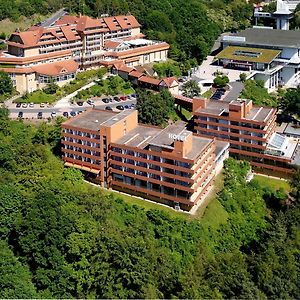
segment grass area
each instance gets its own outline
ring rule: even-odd
[[[154,202],[146,201],[137,197],[117,192],[118,191],[109,191],[105,190],[105,193],[112,194],[117,197],[122,199],[127,203],[132,205],[136,205],[144,208],[146,211],[152,209],[158,209],[170,214],[171,216],[176,217],[188,218],[189,216],[188,214],[180,212],[175,211],[173,208],[169,208],[165,206],[161,205],[158,204]]]
[[[212,96],[213,92],[212,89],[210,89],[208,90],[202,94],[202,96],[208,99]]]
[[[263,187],[269,187],[274,189],[277,190],[281,188],[282,188],[287,192],[291,191],[290,190],[290,186],[288,182],[287,181],[273,178],[260,175],[254,175],[254,179],[252,179],[256,181]]]
[[[56,94],[47,94],[41,90],[40,90],[27,94],[26,95],[15,100],[14,102],[19,103],[33,103],[37,104],[44,103],[48,103],[50,104],[55,102],[58,98]]]
[[[181,111],[184,116],[187,120],[189,120],[193,117],[193,113],[184,108],[182,108],[182,111]]]
[[[103,95],[112,96],[119,94],[126,95],[131,94],[135,92],[130,83],[123,80],[121,77],[117,76],[113,76],[108,78],[104,80],[100,80],[97,84],[88,89],[80,91],[76,96],[76,99],[85,100],[92,97],[99,97]]]
[[[29,18],[22,16],[20,17],[18,21],[12,21],[9,19],[5,19],[0,21],[0,26],[1,30],[0,31],[5,33],[8,36],[16,30],[16,28],[19,28],[21,32],[22,31],[27,29],[31,26],[47,18],[47,16],[43,16],[38,14],[34,14]]]
[[[228,213],[217,199],[213,199],[205,209],[205,210],[200,222],[206,227],[210,227],[216,229],[222,224],[226,224],[228,217]]]

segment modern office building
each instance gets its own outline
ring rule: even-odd
[[[129,110],[117,113],[95,109],[91,109],[80,115],[67,121],[62,124],[63,134],[63,159],[66,166],[74,167],[82,170],[91,176],[94,174],[94,179],[101,185],[161,202],[171,206],[179,206],[185,210],[189,210],[203,199],[213,184],[216,172],[222,168],[223,161],[228,155],[229,142],[216,142],[214,138],[205,138],[196,136],[191,132],[186,130],[184,124],[178,124],[170,125],[163,129],[151,126],[138,124],[137,110]]]
[[[110,66],[117,62],[121,62],[128,66],[134,66],[166,60],[169,47],[167,43],[145,39],[140,30],[140,25],[134,16],[128,15],[109,17],[94,19],[87,16],[77,16],[64,15],[52,24],[34,26],[23,32],[15,31],[7,41],[7,51],[0,52],[0,70],[9,73],[17,90],[21,93],[30,92],[42,88],[48,83],[53,81],[61,85],[74,78],[77,71],[102,66]]]
[[[215,137],[220,140],[230,142],[230,153],[236,157],[243,159],[249,160],[253,166],[262,169],[267,169],[280,172],[288,173],[292,173],[292,165],[298,161],[298,141],[275,132],[276,126],[276,109],[267,107],[254,106],[251,100],[239,100],[228,102],[203,99],[194,99],[193,108],[195,127],[196,133],[200,136]]]
[[[297,87],[300,82],[300,30],[282,30],[263,28],[250,28],[231,35],[223,36],[221,40],[222,50],[215,57],[216,62],[227,68],[250,71],[250,78],[259,80],[263,80],[265,86],[269,91],[273,91],[280,87]]]

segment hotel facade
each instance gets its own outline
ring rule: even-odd
[[[242,159],[249,160],[253,166],[259,169],[265,169],[278,172],[289,173],[293,173],[292,166],[299,162],[298,147],[298,140],[290,138],[275,132],[276,128],[276,109],[268,107],[254,106],[251,100],[237,100],[229,102],[204,99],[193,99],[194,127],[195,131],[199,136],[214,137],[220,140],[230,142],[230,153],[237,158]]]
[[[228,155],[229,143],[217,141],[213,138],[205,138],[196,136],[191,132],[186,130],[184,124],[173,124],[163,129],[151,126],[138,124],[137,111],[129,110],[117,113],[95,109],[91,109],[76,117],[67,121],[62,124],[63,135],[62,144],[63,159],[66,166],[78,168],[86,173],[89,177],[93,177],[95,181],[103,186],[137,195],[172,206],[179,206],[184,210],[189,210],[200,202],[209,191],[214,181],[216,172],[221,170],[223,161]]]
[[[145,39],[140,30],[141,26],[133,15],[126,15],[94,19],[87,16],[77,16],[64,15],[49,26],[34,26],[23,32],[14,32],[7,41],[7,51],[0,52],[0,70],[9,73],[17,91],[21,93],[28,92],[43,88],[50,82],[55,82],[59,85],[63,85],[75,77],[77,71],[104,66],[111,66],[116,63],[122,63],[131,67],[166,60],[169,47],[168,43]]]

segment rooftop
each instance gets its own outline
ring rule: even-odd
[[[229,113],[229,104],[241,104],[242,102],[238,100],[234,100],[230,102],[221,101],[215,100],[208,100],[207,103],[206,108],[200,108],[196,111],[199,112],[215,116],[220,116]],[[266,122],[269,116],[273,113],[275,113],[275,109],[270,107],[254,106],[253,106],[249,113],[246,115],[244,119],[247,120],[255,121],[260,122]]]
[[[67,125],[89,130],[98,131],[100,128],[100,126],[110,126],[117,122],[126,116],[130,113],[132,113],[132,111],[124,111],[120,113],[117,113],[109,111],[97,109],[91,109],[93,110],[88,110],[82,114],[65,122],[64,124]]]
[[[116,144],[120,144],[139,148],[144,149],[148,146],[155,146],[167,149],[174,150],[174,137],[180,135],[183,139],[193,133],[185,129],[185,123],[176,123],[167,127],[163,129],[151,126],[139,125],[117,141],[116,140]],[[185,158],[193,160],[197,158],[202,152],[205,147],[208,146],[213,139],[194,136],[192,138],[192,149],[186,154]]]
[[[245,41],[239,40],[235,41],[233,40],[229,42],[240,44],[258,46],[282,47],[300,48],[300,30],[286,30],[284,31],[276,29],[256,28],[249,28],[232,35],[238,37],[245,37]]]
[[[228,46],[219,53],[216,57],[220,59],[226,59],[242,61],[251,62],[265,63],[269,64],[270,63],[279,55],[281,51],[277,50],[264,49],[258,48],[241,47],[233,46]]]

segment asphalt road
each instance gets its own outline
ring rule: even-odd
[[[48,108],[50,107],[41,108],[37,105],[36,104],[34,108],[28,108],[30,107],[25,108],[19,107],[21,108],[9,108],[11,118],[17,118],[19,112],[23,112],[23,118],[33,119],[36,118],[38,113],[41,112],[43,113],[43,118],[48,119],[46,118],[51,117],[51,112],[56,112],[56,116],[61,115],[62,117],[63,112],[67,112],[69,113],[73,111],[77,113],[79,111],[84,111],[88,108],[94,107],[91,105],[87,105],[89,104],[85,103],[84,106],[72,105],[67,106],[69,107],[57,107],[59,108],[52,107]],[[101,100],[95,101],[95,108],[104,109],[105,109],[106,106],[110,106],[113,110],[117,112],[121,111],[116,108],[116,106],[120,105],[124,106],[126,105],[130,106],[132,104],[136,104],[136,100],[135,99],[133,100],[129,100],[117,102],[115,101],[109,103],[105,103]]]

